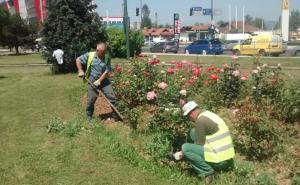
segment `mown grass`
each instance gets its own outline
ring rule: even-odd
[[[47,67],[37,67],[31,68],[25,67],[23,68],[0,68],[0,91],[0,184],[12,185],[19,184],[174,184],[169,181],[161,179],[157,174],[150,174],[146,171],[134,166],[126,160],[116,155],[115,156],[100,148],[106,145],[105,140],[97,140],[97,134],[92,134],[89,129],[82,130],[75,137],[71,137],[73,132],[71,128],[62,134],[55,134],[47,133],[46,125],[56,116],[68,123],[76,121],[82,127],[90,127],[83,119],[83,108],[79,106],[80,98],[79,94],[83,93],[84,86],[80,80],[74,75],[61,75],[51,76]]]
[[[0,65],[3,64],[11,65],[18,64],[45,64],[46,62],[42,58],[40,54],[30,54],[26,55],[22,55],[4,56],[0,56]]]

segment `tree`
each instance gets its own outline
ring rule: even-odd
[[[280,14],[278,21],[274,27],[275,31],[276,30],[281,28],[281,16]]]
[[[125,58],[126,56],[126,42],[125,35],[122,29],[114,28],[109,28],[107,30],[109,45],[112,56],[112,57],[116,57]],[[130,35],[130,56],[134,56],[134,54],[139,54],[144,43],[144,38],[142,32],[138,31],[134,31],[130,30],[129,37]]]
[[[300,11],[298,10],[292,10],[290,15],[290,19],[289,24],[290,31],[296,31],[299,26],[300,28]]]
[[[75,60],[78,56],[95,48],[98,41],[106,41],[107,36],[102,28],[100,18],[96,12],[93,11],[98,7],[94,4],[92,4],[92,0],[53,0],[55,1],[50,1],[48,9],[49,13],[48,19],[44,22],[44,28],[42,31],[42,39],[43,43],[46,47],[46,51],[43,55],[47,62],[48,63],[53,64],[52,70],[54,73],[71,72],[76,71]],[[64,65],[58,65],[56,61],[52,56],[53,51],[59,48],[64,51]]]
[[[150,16],[150,10],[149,8],[145,3],[142,8],[142,20],[141,27],[143,28],[148,27],[146,28],[151,28],[152,26],[152,22],[149,16]]]
[[[261,28],[265,29],[266,28],[264,23],[264,19],[262,18],[255,18],[252,25],[258,28]]]
[[[245,24],[253,25],[253,17],[251,15],[247,14],[245,17]]]
[[[16,15],[9,16],[9,20],[7,24],[3,26],[2,32],[3,36],[2,41],[3,39],[3,45],[5,45],[11,48],[14,47],[17,55],[18,53],[19,55],[19,46],[31,45],[28,43],[32,43],[34,39],[31,35],[35,33],[30,29],[30,25],[24,20],[23,20],[19,14],[14,14]]]
[[[4,27],[8,25],[9,23],[10,16],[9,12],[2,7],[0,5],[0,45],[6,45],[5,43],[5,39],[3,33],[3,31]]]

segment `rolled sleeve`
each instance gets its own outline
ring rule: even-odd
[[[86,65],[89,57],[89,53],[86,53],[84,54],[79,57],[81,64]]]

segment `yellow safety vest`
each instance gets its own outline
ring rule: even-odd
[[[217,163],[233,158],[235,154],[234,148],[230,134],[227,126],[223,120],[217,115],[209,111],[206,111],[202,113],[198,116],[203,116],[207,117],[213,121],[218,124],[218,126],[219,130],[215,133],[211,135],[206,136],[206,141],[204,147],[204,153],[205,161],[215,163]]]
[[[95,52],[89,52],[89,56],[88,58],[86,72],[85,76],[88,78],[89,78],[91,70],[91,65],[95,56]],[[111,65],[111,58],[109,54],[105,54],[104,60],[106,65]]]

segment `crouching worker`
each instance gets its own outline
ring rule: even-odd
[[[229,130],[227,126],[223,120],[219,116],[212,112],[208,111],[201,110],[195,102],[191,101],[187,103],[183,100],[180,100],[180,105],[182,108],[184,116],[188,116],[189,120],[194,124],[195,128],[192,129],[190,133],[190,138],[193,143],[186,143],[182,145],[182,151],[178,152],[174,154],[175,159],[179,160],[183,158],[188,161],[196,172],[200,177],[210,177],[205,179],[211,182],[212,176],[216,171],[227,171],[233,169],[234,165],[233,158],[235,154],[233,145]]]
[[[76,59],[76,64],[78,71],[78,76],[83,78],[84,77],[88,78],[97,88],[102,91],[108,100],[115,106],[117,100],[109,79],[108,80],[108,75],[111,70],[110,57],[106,53],[106,49],[107,47],[105,42],[99,42],[96,48],[96,52],[89,52],[81,56]],[[94,110],[94,105],[97,99],[98,95],[97,91],[88,83],[86,113],[88,120],[92,119],[93,114]],[[86,65],[86,72],[83,71],[82,65]]]

